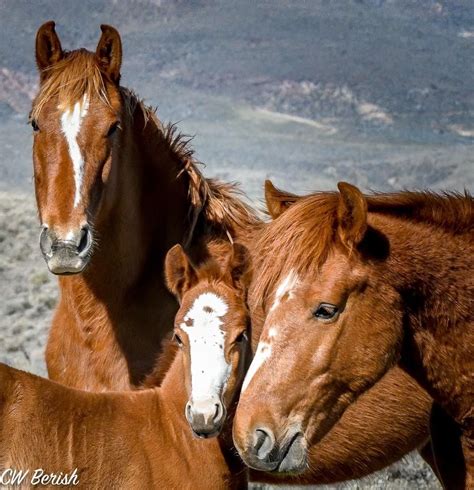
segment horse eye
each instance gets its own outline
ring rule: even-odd
[[[107,133],[107,138],[112,136],[120,126],[120,123],[117,121],[111,125]]]
[[[179,347],[182,347],[183,346],[183,342],[181,338],[175,333],[173,338]]]
[[[246,331],[243,331],[237,336],[235,341],[238,343],[240,343],[244,341],[248,341],[248,337]]]
[[[40,128],[39,127],[36,120],[34,119],[33,118],[30,122],[32,127],[35,132],[38,132]]]
[[[321,303],[313,313],[313,316],[319,319],[324,320],[328,320],[332,319],[336,317],[339,311],[337,306],[327,303]]]

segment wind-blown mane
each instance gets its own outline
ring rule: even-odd
[[[376,194],[367,198],[369,212],[380,213],[396,216],[418,222],[422,222],[442,228],[451,233],[464,233],[474,231],[474,199],[466,190],[464,194],[454,192],[438,194],[429,191],[415,192],[406,191],[392,194]]]
[[[237,185],[204,178],[198,167],[200,163],[194,157],[194,152],[190,144],[191,139],[178,131],[175,124],[163,124],[156,115],[156,109],[146,105],[133,91],[123,87],[119,87],[123,103],[130,117],[139,110],[145,125],[153,124],[177,162],[178,174],[186,173],[189,179],[190,227],[188,239],[190,239],[198,219],[202,215],[207,223],[231,237],[235,236],[236,229],[242,229],[256,226],[260,221],[255,211],[242,200],[242,194]],[[42,85],[33,105],[30,118],[37,119],[47,101],[57,96],[59,106],[64,109],[69,108],[76,102],[86,95],[90,97],[96,94],[106,105],[111,106],[104,82],[104,75],[101,71],[95,54],[85,49],[65,52],[63,59],[47,69],[48,76]]]
[[[300,199],[278,218],[266,226],[258,236],[255,249],[259,254],[252,259],[257,272],[254,284],[255,294],[264,301],[271,289],[281,280],[281,276],[292,270],[296,272],[315,272],[325,260],[334,242],[337,228],[337,208],[340,194],[334,192],[318,192]],[[467,192],[463,194],[451,193],[438,194],[431,192],[402,192],[390,194],[375,194],[366,196],[369,213],[382,214],[438,227],[453,234],[474,232],[474,199]]]

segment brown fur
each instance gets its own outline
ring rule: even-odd
[[[50,119],[55,117],[58,97],[70,106],[87,92],[98,109],[89,110],[98,123],[91,123],[87,137],[93,138],[100,128],[106,128],[120,116],[120,128],[108,150],[105,169],[108,173],[110,194],[102,196],[102,205],[93,218],[97,244],[89,266],[81,275],[60,278],[61,299],[55,314],[47,352],[50,377],[70,385],[90,390],[128,389],[139,386],[151,371],[162,341],[170,332],[177,306],[175,300],[166,292],[162,278],[164,253],[175,243],[187,244],[196,264],[205,261],[208,253],[203,245],[208,236],[228,236],[245,243],[251,243],[261,224],[254,212],[239,199],[234,186],[203,179],[187,142],[173,126],[164,127],[153,112],[130,91],[114,84],[98,70],[95,54],[81,51],[61,54],[61,64],[49,66],[41,72],[42,84],[31,114],[46,134]],[[424,437],[422,403],[406,411],[407,431],[401,433],[398,453],[392,453],[390,443],[379,449],[376,443],[372,452],[366,449],[364,436],[350,448],[336,439],[329,445],[326,453],[316,453],[317,468],[312,482],[324,481],[325,475],[334,475],[338,479],[353,477],[377,469],[408,450],[410,437],[418,440]],[[50,142],[45,133],[35,135],[35,181],[40,215],[64,210],[58,218],[58,225],[72,225],[68,204],[72,199],[70,164],[63,149],[59,161],[51,161]],[[377,393],[360,419],[363,427],[371,421],[370,416],[380,404]],[[356,440],[360,432],[355,413],[354,426],[341,440]],[[353,451],[368,455],[363,463],[353,466]],[[86,167],[86,178],[92,183],[94,169]],[[161,380],[167,366],[163,363],[163,369],[156,373],[155,381]],[[374,426],[372,434],[379,441],[378,429]],[[384,393],[389,394],[392,385],[388,382]],[[340,460],[334,457],[340,449],[343,453]],[[102,146],[92,139],[91,148]],[[47,207],[49,196],[56,196]]]
[[[463,441],[467,471],[466,489],[472,487],[472,435],[473,377],[472,298],[474,287],[472,280],[473,234],[473,199],[469,196],[449,195],[439,196],[428,193],[408,193],[365,197],[353,186],[341,184],[340,194],[322,192],[300,200],[265,230],[257,247],[262,246],[265,251],[257,256],[256,274],[262,279],[255,289],[271,301],[276,287],[291,269],[297,274],[294,290],[267,317],[261,336],[280,354],[271,363],[271,371],[261,367],[241,399],[235,423],[236,442],[245,458],[250,430],[257,423],[283,430],[286,420],[299,414],[306,440],[313,441],[321,439],[358,395],[368,389],[401,357],[402,365],[464,429]],[[310,315],[321,301],[339,306],[340,314],[325,323]],[[291,376],[284,381],[274,376],[275,371],[286,369],[293,348],[298,349],[298,357],[292,360]],[[276,328],[276,340],[268,340],[269,327]],[[308,395],[306,402],[297,395],[303,388]],[[266,397],[260,401],[261,385],[266,387]],[[314,388],[308,388],[310,378],[315,380]],[[279,397],[280,402],[272,401],[271,396]]]
[[[184,417],[186,401],[190,398],[186,388],[190,383],[189,360],[189,352],[168,343],[166,347],[166,365],[173,359],[161,387],[135,392],[109,393],[91,393],[68,388],[54,382],[0,364],[0,467],[22,470],[41,468],[47,473],[70,473],[77,467],[80,488],[246,488],[247,472],[233,449],[230,433],[232,415],[228,419],[225,430],[218,438],[204,440],[193,437]],[[226,315],[226,348],[232,360],[232,372],[222,397],[231,404],[243,373],[238,368],[242,351],[240,344],[236,346],[233,341],[232,329],[246,328],[247,313],[244,301],[228,301],[230,311]],[[231,299],[241,296],[241,290],[233,286],[222,272],[215,274],[218,266],[209,263],[197,270],[199,279],[191,289],[183,292],[183,305],[177,316],[183,316],[198,295],[209,290]],[[161,376],[156,372],[156,381],[161,381]]]
[[[198,263],[206,258],[205,244],[208,235],[238,238],[240,231],[259,225],[259,221],[251,209],[241,200],[235,186],[205,179],[199,171],[187,141],[172,126],[163,126],[153,111],[147,107],[130,91],[118,85],[96,54],[83,50],[62,53],[51,66],[41,67],[41,86],[32,108],[32,118],[39,127],[34,142],[35,186],[40,219],[60,237],[87,221],[93,231],[95,243],[88,266],[81,274],[60,278],[60,300],[54,317],[47,348],[48,373],[51,378],[71,386],[94,391],[127,389],[139,386],[152,369],[162,341],[171,331],[177,304],[166,290],[163,280],[163,262],[166,251],[177,242],[186,245]],[[85,153],[84,185],[87,189],[79,206],[71,210],[74,191],[72,169],[66,143],[54,135],[60,134],[58,109],[72,106],[86,94],[90,98],[89,110],[83,123],[79,140]],[[97,49],[103,53],[110,35],[119,36],[113,28],[106,28]],[[56,35],[49,24],[40,28],[38,37]],[[110,139],[103,136],[116,121],[120,127]],[[37,44],[37,59],[43,47]]]

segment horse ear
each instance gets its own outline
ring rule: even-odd
[[[55,30],[55,21],[50,21],[45,23],[38,29],[36,37],[35,53],[37,66],[40,72],[41,80],[43,80],[48,74],[44,71],[59,61],[63,58],[63,52],[59,38]]]
[[[103,24],[101,27],[102,34],[96,49],[96,54],[102,72],[108,76],[112,82],[118,84],[120,80],[120,72],[122,60],[122,45],[119,32],[112,26]]]
[[[338,230],[339,236],[344,245],[351,249],[359,244],[362,240],[365,234],[367,227],[367,202],[361,191],[356,187],[350,184],[343,182],[339,182],[338,187],[340,194],[338,209]]]
[[[238,243],[233,243],[232,249],[228,264],[228,269],[234,285],[245,291],[248,287],[250,285],[252,268],[251,267],[251,257],[247,248],[243,245]]]
[[[187,255],[180,244],[176,244],[167,253],[165,261],[165,278],[168,289],[181,301],[183,296],[191,287],[197,283],[197,274]]]
[[[300,198],[299,196],[286,192],[275,187],[270,180],[265,180],[265,199],[267,207],[268,212],[273,220],[279,216],[291,206],[295,202]]]

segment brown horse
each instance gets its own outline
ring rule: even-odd
[[[105,26],[95,54],[84,50],[64,52],[51,22],[38,30],[36,55],[41,77],[40,91],[33,105],[32,124],[35,131],[34,152],[36,192],[41,221],[47,226],[42,233],[42,250],[52,272],[77,275],[59,278],[61,297],[54,319],[47,350],[48,369],[51,378],[71,386],[89,390],[127,389],[139,386],[152,369],[163,338],[170,332],[177,306],[173,297],[167,293],[163,280],[163,259],[167,250],[176,243],[186,244],[196,264],[206,258],[206,237],[231,235],[244,242],[251,242],[253,232],[262,226],[254,213],[239,200],[231,187],[205,180],[198,171],[189,148],[171,128],[163,128],[154,113],[141,104],[134,94],[119,86],[121,51],[120,37],[115,29]],[[384,417],[393,417],[393,410],[381,410],[380,398],[391,408],[397,400],[391,393],[407,390],[403,376],[396,375],[388,380],[383,390],[368,394],[366,404],[342,425],[340,438],[330,439],[323,452],[315,452],[315,469],[309,482],[332,481],[364,475],[397,459],[426,437],[426,399],[418,399],[396,418],[401,430],[383,445],[381,435]],[[340,440],[357,441],[349,446]]]
[[[102,34],[95,53],[82,49],[69,52],[63,51],[52,21],[38,29],[36,44],[36,59],[40,74],[40,87],[31,112],[31,121],[34,131],[33,151],[36,197],[42,228],[40,245],[50,271],[59,275],[60,299],[54,317],[47,347],[46,359],[50,378],[73,387],[94,391],[130,389],[138,386],[152,369],[162,341],[171,331],[178,304],[164,286],[163,263],[166,252],[177,242],[185,245],[197,263],[206,258],[206,235],[238,237],[238,230],[249,230],[259,222],[251,209],[238,199],[234,187],[203,179],[185,141],[172,126],[163,127],[153,111],[143,105],[133,93],[119,85],[122,48],[119,33],[111,26],[101,26]]]
[[[246,377],[234,424],[234,440],[244,460],[253,466],[268,469],[287,467],[301,471],[307,463],[307,447],[325,436],[347,407],[400,359],[402,367],[422,385],[464,431],[463,445],[468,473],[467,488],[472,488],[472,465],[473,350],[472,300],[474,289],[472,274],[474,251],[474,202],[470,196],[438,195],[423,193],[365,196],[356,188],[348,184],[339,184],[340,193],[319,193],[298,201],[269,226],[259,244],[261,261],[255,271],[262,279],[257,288],[268,292],[269,308],[256,354]]]
[[[233,449],[230,430],[224,430],[219,438],[204,440],[192,436],[185,418],[185,410],[195,432],[203,438],[208,437],[211,425],[220,433],[227,406],[231,408],[244,374],[245,356],[250,350],[245,339],[248,326],[248,312],[245,305],[246,262],[238,247],[216,243],[211,258],[196,269],[178,245],[169,252],[166,263],[167,282],[181,300],[176,326],[181,349],[170,343],[160,366],[173,362],[160,387],[141,391],[114,393],[93,393],[76,390],[0,364],[0,467],[31,471],[25,481],[31,481],[34,469],[39,468],[46,474],[70,474],[76,469],[80,488],[246,488],[247,472]],[[232,421],[230,416],[227,425],[229,429]]]

